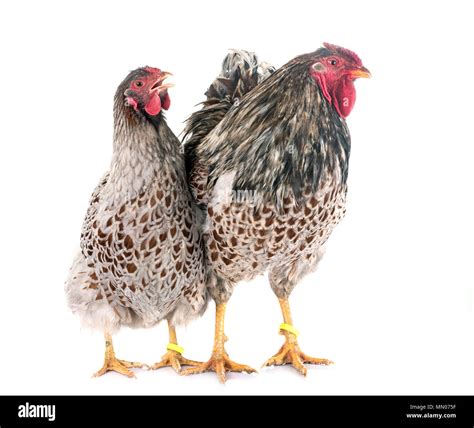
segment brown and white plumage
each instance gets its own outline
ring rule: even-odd
[[[66,287],[69,305],[85,324],[111,334],[123,325],[149,327],[166,318],[172,326],[183,323],[203,312],[206,303],[205,274],[202,242],[197,217],[198,213],[187,186],[181,144],[169,128],[161,112],[161,104],[156,115],[147,114],[144,100],[130,89],[133,82],[154,78],[160,85],[163,73],[156,69],[144,68],[132,72],[117,89],[114,104],[114,148],[110,171],[101,181],[92,195],[81,235],[81,251],[75,259]],[[159,100],[152,100],[149,109],[156,113],[156,104],[169,102],[165,86]]]
[[[200,127],[194,123],[200,120],[205,121],[205,110],[195,113],[189,121],[190,137],[193,149],[187,160],[188,176],[199,203],[207,208],[206,231],[207,262],[214,274],[208,284],[210,293],[218,305],[225,305],[237,283],[268,271],[271,288],[280,300],[283,313],[286,342],[278,354],[268,361],[269,364],[292,363],[301,373],[306,373],[303,363],[329,364],[328,360],[307,357],[299,350],[294,333],[285,330],[292,323],[287,299],[294,287],[304,275],[314,269],[322,256],[325,244],[333,229],[344,215],[350,145],[349,132],[343,115],[351,110],[345,104],[335,109],[333,104],[342,96],[352,96],[352,80],[334,89],[330,80],[337,71],[334,57],[353,68],[346,73],[367,73],[354,53],[332,45],[327,44],[315,52],[295,58],[245,94],[238,103],[229,108],[217,125],[204,136],[192,133]],[[225,379],[225,369],[232,370],[232,364],[226,366],[227,356],[221,345],[221,354],[214,353],[207,366],[187,370],[191,373],[212,369],[217,371],[221,380]],[[326,78],[332,85],[321,86],[319,78]],[[216,359],[225,362],[216,370]]]

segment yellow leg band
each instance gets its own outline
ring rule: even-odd
[[[167,350],[171,350],[176,352],[180,354],[183,354],[184,352],[184,348],[178,345],[173,343],[169,343],[166,348]]]
[[[289,332],[293,334],[293,335],[297,337],[299,334],[299,332],[293,325],[285,323],[282,323],[280,326],[280,330],[284,330]]]

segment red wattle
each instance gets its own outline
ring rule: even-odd
[[[166,110],[168,110],[170,106],[171,100],[170,102],[170,98],[168,93],[167,91],[164,95],[162,103],[162,108]]]
[[[351,112],[354,106],[356,98],[356,93],[354,83],[352,79],[348,78],[342,78],[337,81],[335,85],[333,92],[333,104],[340,116],[346,118]]]
[[[161,102],[160,97],[158,93],[158,91],[154,91],[151,96],[150,100],[148,102],[145,106],[145,111],[151,116],[155,116],[160,113],[161,109]]]

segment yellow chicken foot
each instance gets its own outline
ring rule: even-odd
[[[264,363],[262,367],[273,365],[279,365],[290,364],[300,373],[306,377],[307,369],[304,365],[305,363],[309,364],[326,365],[334,364],[333,362],[327,359],[309,357],[301,351],[298,344],[297,339],[298,331],[292,326],[292,321],[290,307],[289,303],[287,299],[279,299],[280,304],[283,316],[284,322],[280,327],[280,334],[285,335],[285,342],[278,352]]]
[[[109,371],[114,371],[128,377],[135,377],[134,372],[128,369],[133,368],[141,368],[146,365],[141,363],[135,362],[131,362],[117,359],[114,352],[112,339],[109,333],[105,333],[105,344],[106,348],[105,353],[104,364],[102,368],[92,376],[94,377],[98,377],[104,374]]]
[[[178,345],[176,331],[168,320],[169,339],[169,343],[167,346],[167,351],[162,357],[161,361],[155,364],[148,369],[153,370],[159,369],[165,367],[172,367],[177,373],[181,373],[181,366],[196,366],[202,363],[187,359],[182,356],[184,349]]]
[[[226,304],[216,304],[216,311],[215,332],[213,352],[209,361],[196,365],[196,366],[182,371],[181,374],[186,375],[196,374],[211,371],[215,371],[221,383],[225,383],[226,377],[225,372],[241,372],[252,373],[257,371],[247,365],[243,365],[236,363],[230,359],[224,347],[224,344],[227,339],[224,333],[224,322],[225,318]]]

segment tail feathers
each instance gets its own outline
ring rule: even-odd
[[[187,119],[183,138],[187,140],[184,147],[185,165],[191,190],[197,201],[202,204],[206,203],[205,192],[205,185],[206,181],[205,170],[199,163],[197,152],[198,147],[203,139],[219,124],[234,104],[238,102],[241,98],[274,72],[275,68],[267,63],[259,61],[255,53],[242,50],[231,50],[223,60],[221,72],[209,87],[205,94],[207,98],[202,104],[201,110],[195,112]]]
[[[275,71],[275,68],[264,62],[259,63],[257,54],[243,50],[231,50],[223,60],[221,73],[212,83],[206,92],[207,100],[203,105],[209,105],[226,99],[233,101],[242,97]]]
[[[221,73],[212,83],[205,94],[207,98],[202,104],[202,109],[194,113],[187,119],[184,133],[184,137],[191,146],[195,146],[217,126],[233,105],[236,102],[274,72],[275,68],[267,63],[258,61],[258,57],[255,53],[242,50],[231,50],[223,60]]]

